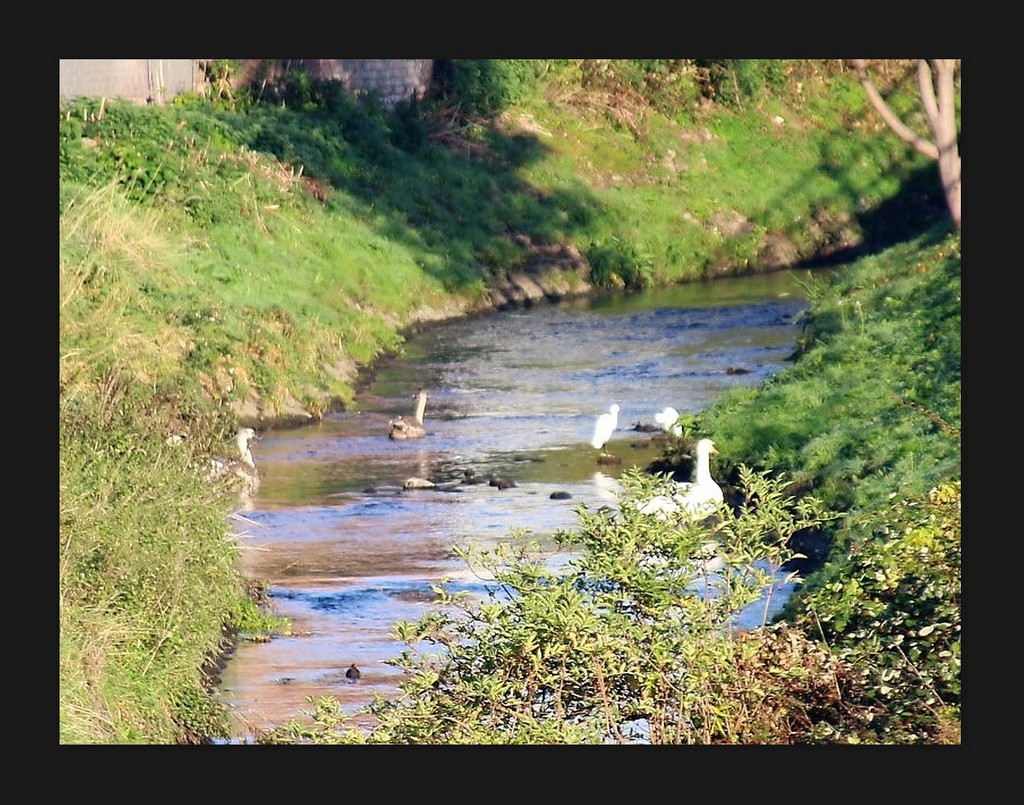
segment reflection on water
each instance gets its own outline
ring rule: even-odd
[[[249,576],[267,581],[276,613],[293,620],[294,633],[268,643],[240,643],[222,674],[221,695],[234,712],[240,740],[256,730],[304,719],[307,696],[333,695],[352,713],[377,695],[393,692],[401,675],[385,662],[402,651],[390,632],[396,620],[415,620],[432,604],[431,585],[444,577],[484,595],[487,588],[453,553],[453,545],[494,545],[520,530],[550,547],[555,531],[577,525],[576,506],[614,505],[617,479],[625,467],[646,466],[662,451],[650,434],[633,430],[634,423],[653,424],[654,414],[669,404],[684,413],[700,411],[731,387],[756,385],[781,368],[792,350],[798,313],[806,306],[797,273],[785,272],[763,277],[722,280],[622,297],[491,314],[433,326],[409,340],[403,356],[383,362],[351,410],[330,415],[314,426],[266,432],[254,452],[263,479],[253,509],[245,512],[242,563]],[[387,439],[389,419],[412,412],[414,392],[421,387],[428,390],[425,438],[400,442]],[[619,427],[606,448],[623,460],[618,466],[599,465],[589,441],[595,418],[613,402],[620,404]],[[430,479],[435,489],[402,489],[407,477]],[[363,673],[354,685],[344,675],[353,662]],[[503,489],[488,483],[495,475],[515,484]]]

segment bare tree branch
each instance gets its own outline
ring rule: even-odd
[[[939,111],[934,89],[932,71],[927,62],[923,59],[918,61],[918,81],[923,105],[929,120],[930,126],[934,132],[939,128]]]
[[[852,64],[865,91],[872,105],[890,128],[902,139],[920,153],[934,160],[938,160],[938,148],[934,143],[920,136],[903,123],[881,95],[867,74],[866,63],[864,59],[853,59]]]

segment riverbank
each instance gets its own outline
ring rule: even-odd
[[[504,311],[589,297],[608,292],[600,290],[588,280],[590,269],[582,255],[573,247],[558,247],[539,251],[528,268],[512,274],[498,285],[490,289],[482,299],[451,298],[445,307],[421,307],[411,311],[406,326],[399,331],[401,342],[424,326],[468,316],[475,316],[492,311]],[[233,401],[231,408],[240,424],[253,427],[287,427],[315,421],[332,409],[317,407],[317,417],[292,396],[280,404],[280,410],[266,411],[258,394],[254,391],[247,399]],[[373,371],[373,366],[350,363],[343,369],[337,369],[339,379],[354,389],[360,374]]]
[[[594,105],[574,87],[570,65],[551,65],[542,81],[489,121],[461,127],[456,136],[442,110],[415,123],[313,95],[305,108],[187,103],[159,109],[86,102],[68,106],[61,121],[62,221],[95,233],[91,211],[133,236],[131,245],[111,237],[113,278],[125,299],[123,325],[152,343],[154,325],[161,327],[151,359],[178,361],[211,402],[256,423],[278,417],[315,417],[352,399],[355,369],[401,347],[401,330],[422,321],[576,292],[630,290],[795,265],[846,250],[876,250],[928,225],[943,209],[929,169],[890,139],[856,126],[837,143],[823,106],[836,118],[866,119],[873,115],[850,74],[818,74],[829,65],[794,61],[788,81],[743,109],[680,100],[672,119],[621,90]],[[90,257],[93,242],[64,240],[61,249],[71,261]],[[884,218],[861,214],[863,204],[888,207]],[[844,168],[814,170],[825,154]],[[771,164],[771,172],[750,172],[750,165]],[[127,193],[127,206],[121,209],[114,193]],[[623,130],[620,120],[644,121]]]

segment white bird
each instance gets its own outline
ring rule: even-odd
[[[423,419],[427,397],[425,389],[420,389],[416,396],[417,404],[413,419],[407,420],[400,416],[389,423],[389,438],[395,440],[419,438],[425,436],[426,432]]]
[[[611,502],[616,502],[620,500],[623,492],[623,487],[619,480],[600,471],[596,471],[592,477],[594,484],[594,488],[598,498]]]
[[[591,445],[596,449],[602,452],[600,457],[611,457],[603,449],[616,429],[618,420],[618,414],[621,407],[617,404],[612,404],[609,408],[608,412],[604,413],[597,417],[591,441]]]
[[[250,442],[254,440],[259,440],[259,437],[254,429],[250,427],[239,428],[236,434],[236,444],[239,450],[241,460],[254,471],[256,470],[255,461],[250,446]]]
[[[682,426],[678,424],[677,420],[679,419],[680,414],[674,407],[668,406],[654,416],[655,421],[661,426],[663,430],[677,437],[682,436],[683,431]]]
[[[702,519],[714,513],[718,504],[724,500],[722,489],[712,477],[710,470],[710,454],[718,452],[712,439],[702,438],[696,444],[696,466],[693,482],[676,482],[671,496],[659,495],[643,503],[639,508],[642,513],[655,514],[664,517],[681,511],[690,519]]]
[[[245,498],[251,499],[259,485],[259,476],[249,442],[260,438],[252,427],[243,427],[238,429],[235,439],[239,457],[214,457],[210,459],[210,468],[208,474],[210,480],[222,479],[227,481],[233,486],[237,486],[241,495]]]

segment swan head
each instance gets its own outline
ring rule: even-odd
[[[707,454],[716,454],[719,452],[716,447],[714,441],[709,438],[702,438],[697,442],[696,449],[698,454],[704,453]]]
[[[236,436],[236,442],[243,461],[250,466],[255,467],[254,460],[249,445],[250,441],[261,439],[252,427],[243,427],[238,429]]]

